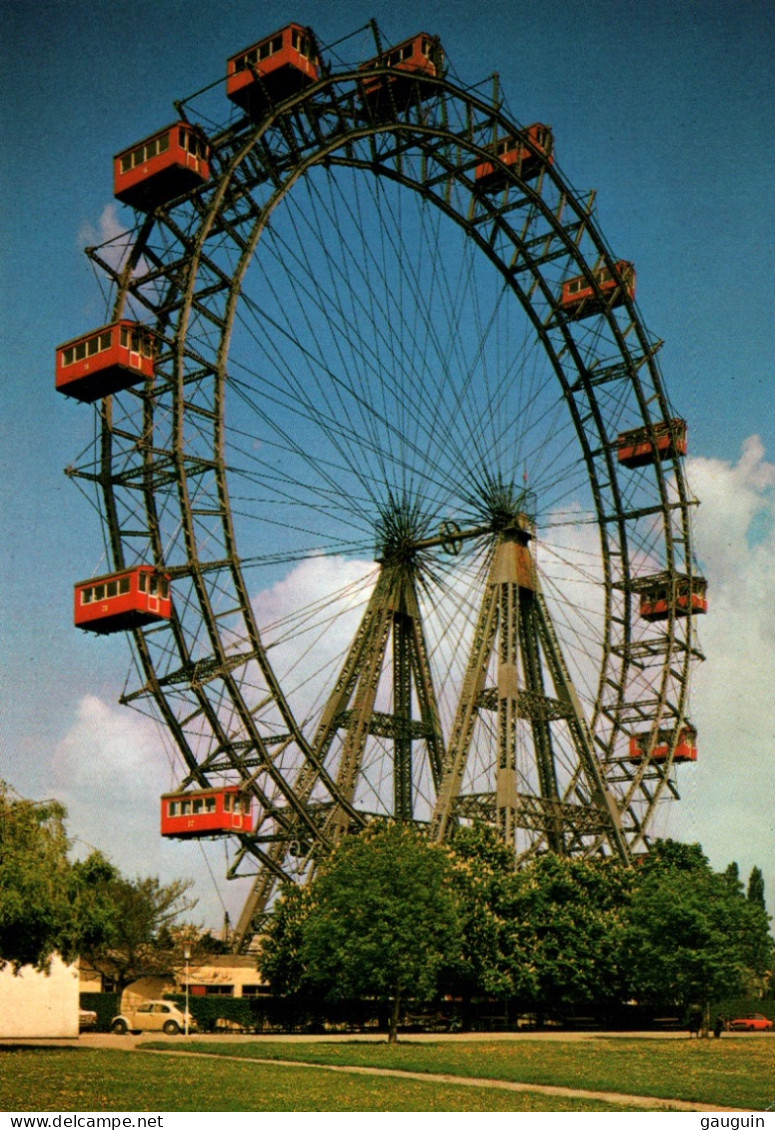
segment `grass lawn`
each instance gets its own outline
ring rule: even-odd
[[[762,1111],[775,1103],[775,1038],[724,1037],[718,1040],[605,1039],[575,1042],[530,1040],[494,1042],[478,1039],[468,1042],[424,1043],[407,1040],[391,1047],[384,1043],[347,1042],[282,1043],[258,1040],[227,1044],[216,1041],[196,1040],[186,1046],[186,1050],[269,1059],[301,1060],[310,1063],[359,1065],[564,1086],[601,1091],[613,1091]]]
[[[100,1112],[123,1111],[154,1112],[193,1111],[350,1112],[450,1111],[460,1112],[583,1111],[622,1111],[628,1107],[521,1092],[510,1092],[475,1086],[455,1086],[433,1082],[357,1076],[253,1062],[244,1063],[173,1056],[156,1056],[137,1051],[49,1048],[0,1048],[0,1109],[9,1112]],[[235,1045],[215,1045],[222,1053],[235,1049]]]

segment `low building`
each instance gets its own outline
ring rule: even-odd
[[[269,994],[269,986],[263,981],[256,967],[256,958],[248,955],[209,955],[205,962],[196,965],[192,960],[188,968],[188,983],[189,993],[193,996],[229,996],[237,998],[265,995]],[[185,991],[186,981],[186,970],[177,970],[178,991]]]
[[[246,955],[213,954],[197,960],[193,959],[185,967],[171,961],[168,971],[135,979],[124,989],[121,998],[121,1008],[137,1007],[143,1000],[160,999],[166,994],[185,993],[187,981],[190,996],[225,996],[235,998],[245,998],[269,995],[269,987],[257,970],[255,957]],[[80,968],[80,992],[116,992],[115,981],[92,968],[82,960]]]

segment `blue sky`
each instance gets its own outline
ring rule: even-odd
[[[26,796],[62,795],[71,809],[71,831],[107,851],[127,873],[196,874],[203,916],[217,925],[223,884],[218,860],[204,865],[194,849],[159,843],[154,835],[156,796],[145,797],[137,779],[154,742],[146,730],[131,732],[117,703],[129,661],[126,640],[83,638],[71,628],[72,583],[96,570],[101,545],[96,516],[63,471],[90,441],[92,415],[53,393],[54,346],[101,321],[104,302],[82,246],[99,241],[111,197],[111,157],[174,116],[171,102],[221,77],[228,56],[291,19],[314,26],[321,43],[332,43],[375,17],[388,43],[422,29],[440,35],[458,81],[475,84],[497,70],[508,107],[519,121],[552,124],[561,168],[577,189],[597,188],[598,220],[610,246],[637,265],[639,308],[650,331],[666,342],[660,359],[671,401],[690,423],[689,478],[702,502],[697,524],[698,551],[714,595],[702,638],[708,661],[697,676],[693,713],[700,730],[700,762],[682,784],[685,799],[674,819],[674,834],[702,842],[717,867],[737,858],[745,876],[754,863],[765,867],[771,908],[775,889],[775,582],[770,562],[775,543],[775,409],[771,294],[775,265],[772,126],[775,114],[771,59],[775,14],[767,1],[666,3],[593,0],[586,4],[395,0],[389,3],[180,0],[42,0],[35,4],[0,0],[5,29],[0,117],[8,156],[0,181],[4,229],[1,284],[5,370],[0,488],[3,528],[2,768],[0,774]],[[115,805],[117,789],[127,797],[123,813]]]

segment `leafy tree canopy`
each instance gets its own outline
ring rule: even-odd
[[[508,948],[504,939],[505,925],[511,921],[510,900],[515,879],[513,854],[490,826],[479,824],[458,829],[449,852],[463,936],[461,961],[446,971],[445,987],[454,995],[470,996],[481,993],[490,997],[503,998],[517,995],[521,989],[528,995],[533,991],[533,968],[529,962],[518,964],[519,976],[515,976],[516,963],[507,960]]]
[[[487,828],[462,829],[454,839],[452,854],[465,929],[464,940],[468,992],[503,998],[514,998],[539,1011],[554,1007],[583,1005],[606,996],[616,999],[623,989],[622,940],[631,874],[608,859],[581,860],[546,854],[515,870],[513,854]]]
[[[692,873],[707,872],[710,865],[699,843],[687,844],[669,839],[660,839],[652,843],[647,854],[641,858],[638,874],[645,875],[675,871]]]
[[[713,872],[705,858],[695,866],[661,866],[657,858],[635,878],[626,935],[629,952],[631,987],[635,997],[649,1001],[672,1001],[680,1005],[705,1004],[712,998],[744,993],[749,984],[764,973],[773,955],[766,911],[743,896],[742,886],[730,869],[720,874]]]
[[[111,930],[114,909],[103,899],[105,886],[116,876],[115,868],[98,852],[93,852],[83,861],[71,862],[68,856],[70,843],[65,832],[65,809],[55,801],[36,803],[15,797],[5,782],[0,782],[0,968],[9,962],[16,970],[27,963],[45,971],[56,951],[67,961],[76,957],[84,944],[98,944]]]
[[[740,878],[739,865],[735,862],[731,862],[727,867],[723,873],[731,892],[738,893],[742,892],[742,886]]]
[[[293,893],[286,899],[264,944],[260,965],[276,984],[316,991],[331,1001],[367,996],[391,1002],[390,1040],[395,1042],[399,1015],[406,999],[429,1000],[435,995],[441,970],[460,959],[462,934],[457,902],[452,883],[452,868],[446,850],[429,843],[410,828],[398,825],[366,830],[362,835],[343,840],[304,894]],[[285,972],[277,978],[280,965]]]
[[[194,926],[189,928],[196,938],[179,936],[176,920],[196,902],[186,897],[192,881],[177,880],[165,886],[156,878],[126,879],[101,853],[94,851],[83,860],[70,861],[65,808],[55,800],[37,803],[16,797],[5,783],[0,782],[0,967],[10,962],[16,970],[27,963],[45,971],[55,951],[68,962],[79,956],[87,958],[96,969],[117,980],[121,988],[143,974],[169,971],[171,952],[185,945],[197,950],[207,947]]]
[[[751,871],[749,878],[747,890],[747,896],[748,900],[764,909],[766,905],[765,896],[765,886],[763,874],[759,867],[754,866]]]
[[[699,846],[660,840],[635,867],[625,868],[615,860],[567,858],[545,853],[515,869],[513,856],[490,828],[459,828],[451,846],[438,849],[407,828],[365,832],[363,836],[344,842],[308,888],[291,890],[278,906],[260,957],[260,967],[278,993],[312,992],[318,1000],[368,996],[393,1001],[393,1032],[402,1000],[429,998],[433,993],[514,1000],[529,1011],[562,1013],[636,998],[643,1003],[683,1007],[742,992],[763,982],[773,965],[773,943],[764,906],[744,894],[735,869],[715,874]]]
[[[131,880],[116,874],[106,885],[103,896],[112,910],[109,931],[94,942],[87,938],[81,948],[81,955],[99,972],[116,981],[120,989],[139,977],[170,972],[171,966],[184,964],[183,952],[187,946],[193,954],[206,947],[200,943],[200,932],[194,927],[178,927],[179,917],[196,905],[196,900],[188,897],[193,880],[176,880],[164,886],[156,877],[141,877]]]
[[[517,970],[528,962],[533,971],[532,996],[527,998],[537,1009],[562,1010],[588,1006],[592,1002],[621,999],[625,989],[627,973],[623,959],[623,941],[629,897],[629,873],[610,860],[587,860],[546,854],[515,874],[511,914],[505,928],[507,943],[511,945],[510,960]]]
[[[303,993],[305,983],[305,965],[302,956],[303,929],[311,907],[309,886],[290,886],[276,905],[266,933],[260,943],[259,956],[259,968],[277,996],[286,996]]]

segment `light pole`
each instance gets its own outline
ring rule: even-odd
[[[191,953],[190,947],[187,944],[184,950],[185,968],[185,1016],[184,1020],[185,1036],[189,1035],[189,964]]]

